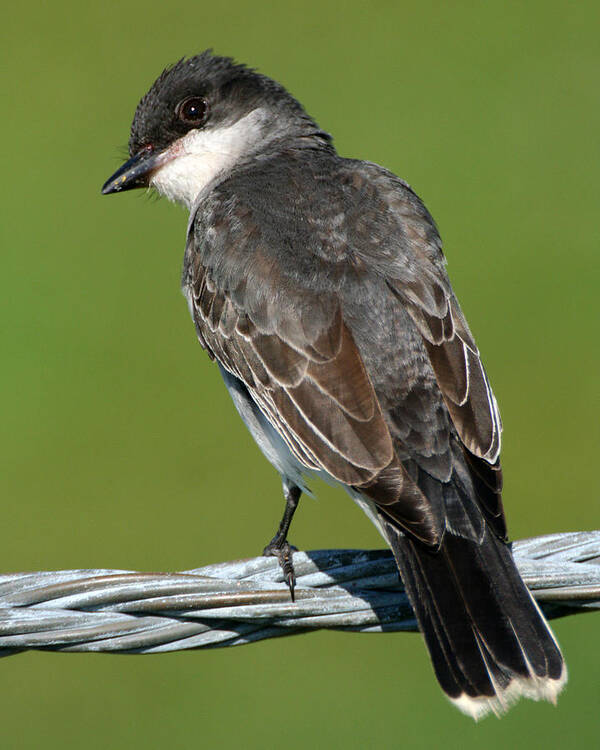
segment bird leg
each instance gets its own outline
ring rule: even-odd
[[[297,507],[301,495],[301,491],[296,485],[286,486],[284,483],[284,493],[286,504],[284,513],[277,532],[273,538],[263,551],[263,556],[272,556],[277,557],[280,566],[282,570],[284,579],[289,588],[292,601],[295,601],[294,592],[296,581],[292,558],[292,553],[297,549],[288,543],[287,536],[291,522]]]

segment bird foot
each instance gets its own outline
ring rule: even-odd
[[[292,558],[293,552],[298,551],[297,548],[289,544],[285,539],[281,539],[276,535],[267,546],[263,549],[263,556],[273,556],[277,558],[282,571],[284,580],[290,590],[291,600],[295,602],[295,590],[296,578]]]

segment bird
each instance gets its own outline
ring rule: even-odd
[[[103,184],[103,195],[148,187],[189,209],[181,284],[200,344],[216,364],[237,410],[265,457],[281,475],[285,506],[279,529],[263,553],[276,556],[294,599],[293,549],[287,539],[292,518],[309,479],[318,477],[345,489],[374,523],[392,551],[441,688],[458,709],[477,720],[489,713],[502,714],[521,696],[555,702],[567,679],[567,670],[558,643],[517,570],[510,549],[502,501],[501,418],[479,351],[450,282],[439,233],[431,214],[409,184],[378,164],[339,156],[332,139],[281,84],[250,67],[207,50],[166,68],[139,102],[131,125],[128,160]]]

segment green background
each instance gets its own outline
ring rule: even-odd
[[[2,571],[102,567],[171,571],[258,553],[271,536],[282,509],[278,478],[247,436],[211,363],[198,346],[178,284],[187,216],[181,209],[137,192],[101,198],[100,184],[122,162],[135,104],[165,65],[210,46],[256,67],[287,85],[334,138],[341,154],[378,161],[407,179],[426,202],[441,228],[453,283],[484,356],[504,417],[505,500],[512,537],[598,527],[598,306],[600,75],[597,2],[380,2],[225,3],[178,0],[71,3],[53,1],[5,5],[0,50],[3,69],[0,298],[2,329],[0,483],[3,511],[0,539]],[[27,653],[1,661],[1,744],[3,748],[73,747],[366,748],[411,747],[595,747],[600,723],[600,655],[597,614],[559,621],[555,627],[569,664],[570,682],[557,708],[524,701],[500,722],[493,718],[476,725],[447,704],[437,686],[418,635],[319,634],[229,650],[140,657]],[[344,493],[320,486],[318,501],[304,500],[291,539],[301,548],[382,546],[375,530]]]

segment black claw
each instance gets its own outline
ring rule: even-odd
[[[286,580],[290,593],[291,600],[294,604],[295,600],[295,578],[292,574],[291,580]]]
[[[295,590],[296,580],[293,562],[293,552],[298,550],[286,541],[282,541],[276,537],[263,549],[263,556],[273,556],[277,558],[283,575],[284,580],[289,589],[292,602],[295,602]]]

